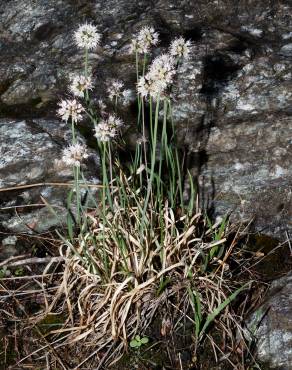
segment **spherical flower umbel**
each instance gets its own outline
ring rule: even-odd
[[[99,124],[95,126],[95,132],[94,136],[96,137],[98,141],[105,142],[110,141],[110,140],[113,136],[113,132],[109,126],[106,121],[100,121],[100,123]]]
[[[84,98],[86,90],[92,90],[93,86],[91,77],[87,77],[83,75],[77,75],[72,77],[72,81],[70,86],[70,90],[75,96]]]
[[[78,47],[82,49],[88,49],[86,50],[94,49],[96,48],[100,41],[101,37],[100,33],[98,33],[96,26],[86,23],[82,25],[81,25],[74,34],[75,40]]]
[[[87,149],[85,145],[78,143],[74,143],[76,144],[71,145],[63,150],[63,153],[62,160],[66,165],[71,166],[77,166],[79,167],[84,160],[88,158],[88,154]]]
[[[156,32],[155,31],[153,27],[145,26],[139,32],[136,36],[131,42],[130,51],[130,53],[137,53],[144,54],[148,53],[151,46],[154,46],[158,44],[158,33]]]
[[[174,61],[172,57],[168,54],[162,54],[162,55],[155,58],[150,67],[149,72],[148,74],[153,81],[157,80],[158,82],[159,80],[162,85],[165,85],[165,87],[171,83],[172,83],[175,72]]]
[[[149,77],[150,76],[143,77],[143,76],[139,78],[137,85],[137,90],[139,94],[143,97],[147,97],[148,95],[152,95],[151,93],[152,91],[155,92],[155,85],[153,81],[149,80],[145,77]],[[159,93],[159,91],[156,92]]]
[[[82,113],[84,112],[84,108],[83,107],[78,101],[74,99],[75,100],[63,100],[58,104],[60,107],[57,112],[61,119],[67,122],[68,121],[70,117],[74,123],[76,123],[82,119]]]
[[[155,100],[159,97],[157,96],[163,97],[165,90],[167,86],[162,80],[156,80],[152,79],[150,75],[146,73],[145,79],[144,77],[140,77],[140,78],[137,85],[137,90],[139,94],[143,97],[147,97],[148,95],[150,96]]]
[[[116,98],[120,98],[122,95],[122,90],[124,86],[124,84],[122,81],[116,80],[112,80],[110,83],[110,84],[107,89],[108,95],[110,100],[114,100]]]
[[[145,54],[147,52],[150,47],[150,46],[154,46],[157,45],[158,41],[158,33],[156,32],[155,31],[153,27],[145,26],[147,27],[143,27],[138,34],[138,41],[140,45],[144,50]]]
[[[123,121],[114,114],[110,114],[107,119],[107,123],[112,130],[116,130],[116,131],[120,129],[123,125]]]
[[[131,40],[131,43],[129,49],[129,54],[136,54],[134,53],[142,54],[143,52],[143,50],[138,41],[137,38],[135,38]]]
[[[95,126],[95,132],[94,136],[98,139],[98,141],[104,142],[109,141],[117,136],[118,134],[119,129],[123,126],[123,124],[122,120],[117,117],[113,114],[110,114],[107,119],[102,120],[99,124]]]
[[[147,97],[149,95],[155,99],[156,99],[158,95],[162,97],[165,91],[169,85],[173,82],[173,78],[175,73],[174,62],[173,58],[167,54],[163,54],[156,58],[155,58],[150,67],[149,72],[145,76],[140,77],[137,86],[138,93],[143,97]]]
[[[175,58],[182,58],[187,59],[189,56],[190,51],[191,43],[189,40],[185,40],[183,37],[179,37],[175,39],[174,39],[171,44],[170,47],[170,55]]]

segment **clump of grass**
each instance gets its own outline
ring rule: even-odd
[[[127,349],[131,339],[137,335],[146,334],[154,319],[163,310],[174,319],[172,331],[179,322],[189,321],[193,327],[195,349],[205,339],[204,337],[214,320],[231,338],[237,322],[229,305],[245,287],[241,282],[235,282],[227,267],[230,262],[225,245],[227,235],[230,231],[229,227],[222,232],[220,240],[213,240],[212,236],[221,229],[219,224],[210,228],[206,225],[204,215],[198,210],[190,217],[175,214],[166,201],[161,208],[161,214],[157,213],[152,207],[148,207],[144,213],[147,220],[151,220],[151,228],[145,228],[142,237],[139,231],[141,227],[140,209],[143,205],[144,199],[131,192],[131,188],[125,189],[134,204],[125,208],[120,206],[113,214],[108,208],[106,225],[103,218],[90,214],[88,222],[90,226],[88,232],[78,238],[74,245],[68,242],[63,252],[68,259],[64,267],[64,273],[59,290],[47,311],[57,310],[62,304],[69,316],[63,331],[69,330],[70,334],[64,343],[70,344],[81,341],[87,345],[93,345],[97,353],[103,353],[105,349],[112,348],[110,355],[103,359],[108,364],[117,359]],[[215,257],[220,253],[214,253],[214,247],[220,252],[222,260]],[[76,247],[76,253],[70,254]]]
[[[115,113],[108,113],[103,105],[99,111],[90,96],[93,87],[88,64],[88,52],[99,43],[100,37],[95,26],[86,24],[80,27],[75,34],[77,45],[85,50],[84,75],[74,77],[70,91],[76,96],[71,100],[65,100],[60,103],[59,115],[66,121],[71,121],[72,133],[72,145],[64,151],[63,161],[73,168],[74,186],[68,197],[68,236],[61,236],[63,244],[59,251],[64,258],[63,272],[56,295],[46,295],[46,311],[39,316],[62,312],[67,315],[63,328],[50,331],[50,335],[62,335],[59,346],[84,346],[84,355],[78,366],[88,363],[95,355],[99,360],[99,369],[102,365],[110,366],[127,350],[133,338],[147,336],[155,317],[165,311],[172,320],[167,331],[174,333],[181,324],[188,322],[192,329],[194,354],[207,337],[211,340],[215,354],[222,350],[214,344],[209,332],[213,324],[229,339],[229,345],[235,347],[234,330],[240,327],[240,321],[234,316],[231,304],[243,290],[247,288],[246,281],[235,281],[230,269],[231,264],[238,258],[236,250],[238,235],[225,219],[214,225],[199,208],[195,185],[191,176],[184,168],[184,161],[176,142],[176,130],[172,117],[171,88],[175,80],[176,71],[183,59],[190,55],[192,44],[182,38],[174,40],[168,53],[157,57],[150,63],[150,47],[158,43],[158,34],[150,27],[143,28],[132,42],[131,49],[136,58],[137,96],[138,113],[137,128],[140,135],[130,164],[126,165],[119,160],[119,145],[126,145],[123,141],[124,124],[117,116],[120,100],[126,97],[122,90],[123,84],[116,81],[109,91]],[[91,121],[101,162],[101,188],[97,196],[88,187],[86,200],[82,199],[81,185],[87,187],[81,168],[89,156],[86,147],[77,142],[76,127],[84,115]],[[185,178],[189,181],[191,190],[187,200],[183,192]],[[44,273],[51,269],[49,264]],[[232,233],[236,236],[229,240]]]

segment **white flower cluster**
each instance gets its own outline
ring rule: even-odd
[[[130,49],[130,54],[135,53],[144,54],[148,53],[151,46],[154,46],[158,44],[158,33],[156,32],[155,31],[153,27],[145,26],[139,32],[133,40],[132,38]]]
[[[66,165],[71,166],[77,166],[79,167],[84,160],[88,158],[88,154],[86,146],[82,144],[76,143],[72,145],[71,145],[63,150],[63,153],[62,160]]]
[[[84,97],[86,90],[92,90],[93,86],[92,80],[89,76],[87,77],[83,75],[75,75],[77,76],[73,76],[72,79],[71,83],[70,90],[75,96],[84,98]]]
[[[179,37],[175,39],[174,39],[171,44],[170,47],[170,55],[175,58],[182,58],[187,59],[189,56],[190,51],[191,43],[189,40],[185,40],[183,37]]]
[[[84,108],[83,107],[78,101],[74,99],[75,100],[63,100],[58,104],[60,107],[57,112],[61,119],[67,122],[71,116],[72,122],[76,123],[82,119],[82,113],[84,112]]]
[[[103,100],[101,99],[99,99],[97,103],[100,110],[102,114],[105,113],[106,107],[106,106]]]
[[[169,85],[173,82],[173,78],[175,73],[174,59],[168,54],[162,54],[162,55],[154,59],[150,67],[149,72],[145,76],[140,77],[137,86],[138,93],[143,97],[147,97],[149,95],[154,98],[157,98],[158,95],[162,96]]]
[[[127,89],[123,89],[124,85],[125,84],[121,81],[117,80],[111,80],[107,89],[109,99],[112,101],[116,100],[115,99],[119,100],[117,99],[121,100],[123,105],[127,105],[129,102],[131,98],[131,91]]]
[[[124,86],[124,84],[122,81],[116,80],[112,80],[109,85],[107,89],[108,94],[109,98],[109,99],[113,101],[116,98],[120,98],[122,95],[122,90]]]
[[[97,29],[94,25],[86,23],[82,25],[81,25],[74,34],[75,40],[78,47],[82,49],[88,49],[86,50],[94,49],[96,48],[100,41],[101,37],[100,33],[98,33]]]
[[[117,136],[119,131],[123,125],[123,124],[122,120],[117,117],[113,114],[110,114],[107,119],[101,120],[98,125],[95,126],[95,132],[94,136],[98,139],[98,141],[104,142],[109,141]]]

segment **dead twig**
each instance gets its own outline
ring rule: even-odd
[[[72,187],[73,185],[73,183],[71,182],[65,183],[47,182],[43,182],[45,183],[40,183],[21,185],[11,187],[3,188],[0,189],[0,192],[13,191],[27,189],[35,187],[55,186],[64,187]],[[82,187],[91,188],[103,188],[103,185],[95,184],[82,184],[82,183],[78,186]]]
[[[22,260],[13,262],[9,261],[12,259],[10,258],[0,263],[0,267],[13,267],[31,264],[42,264],[50,262],[51,263],[63,262],[67,259],[63,257],[53,257],[50,256],[41,258],[35,257],[29,258]]]

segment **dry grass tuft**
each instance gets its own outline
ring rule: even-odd
[[[65,313],[66,319],[62,328],[50,332],[53,341],[64,336],[56,347],[64,346],[79,353],[82,347],[78,366],[84,365],[94,358],[99,358],[99,368],[112,365],[128,350],[131,339],[137,335],[149,335],[152,323],[159,321],[161,335],[171,335],[187,326],[192,328],[188,336],[193,337],[193,346],[194,354],[204,340],[209,337],[216,357],[223,351],[215,344],[209,330],[215,320],[216,330],[225,338],[231,352],[235,352],[238,344],[234,336],[240,327],[242,318],[235,316],[231,305],[248,279],[235,278],[231,266],[235,264],[239,266],[243,261],[237,243],[241,233],[232,228],[225,219],[213,226],[198,208],[192,215],[182,214],[180,209],[171,209],[166,200],[158,213],[156,205],[149,203],[144,220],[140,217],[143,204],[143,197],[139,197],[139,191],[134,193],[126,180],[123,187],[128,203],[126,207],[122,207],[119,196],[113,196],[114,204],[114,212],[107,208],[104,213],[96,210],[87,213],[85,222],[87,231],[70,242],[66,239],[59,252],[65,260],[57,291],[53,296],[44,288],[46,309],[32,320],[38,321],[50,314]],[[50,272],[52,265],[49,263],[43,274]]]

